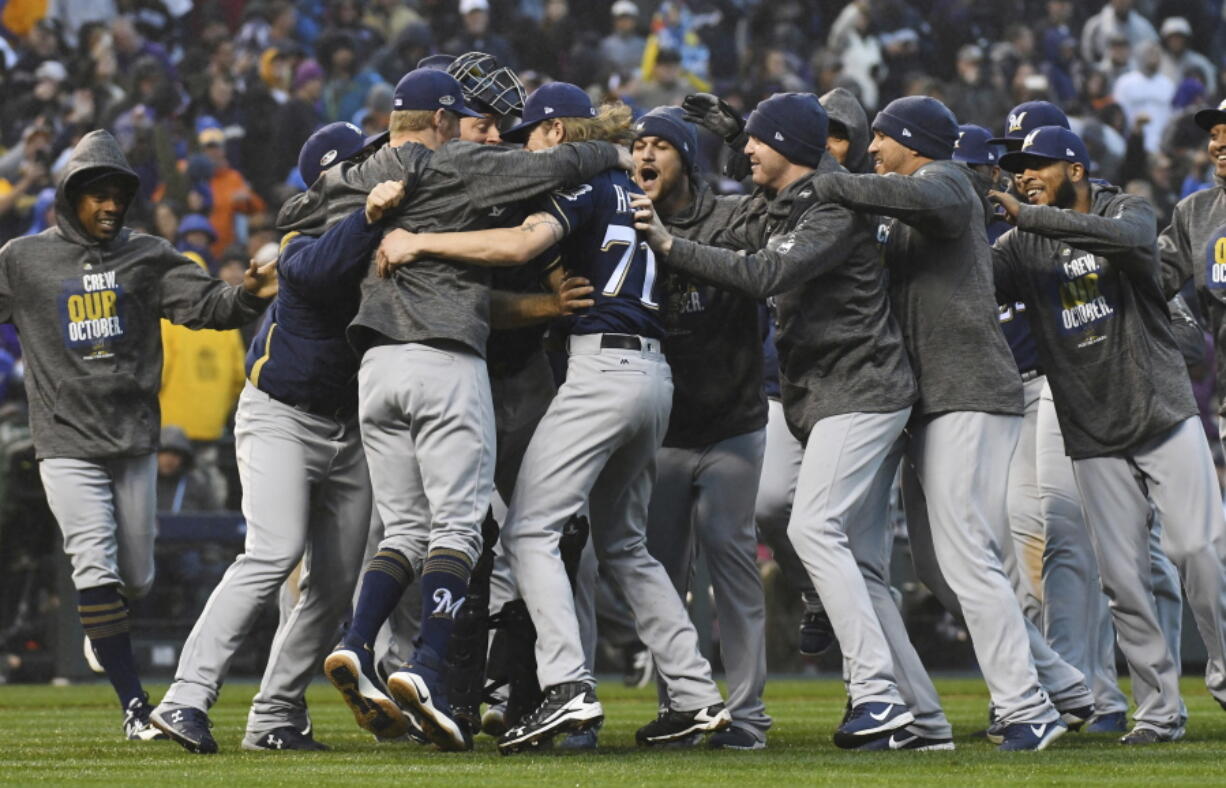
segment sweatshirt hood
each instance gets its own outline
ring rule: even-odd
[[[867,151],[869,143],[869,122],[865,111],[857,98],[848,89],[837,87],[820,97],[820,103],[826,111],[830,122],[842,124],[846,128],[850,144],[844,165],[850,173],[865,173],[873,171]]]
[[[715,198],[709,186],[704,182],[690,177],[690,185],[693,198],[690,204],[677,216],[669,217],[668,224],[678,228],[687,228],[703,223],[715,208]]]
[[[69,240],[87,246],[98,245],[99,241],[86,233],[79,221],[70,194],[81,185],[104,175],[122,174],[129,183],[130,192],[134,196],[139,185],[139,178],[129,165],[115,138],[106,130],[95,130],[82,137],[75,147],[57,183],[55,200],[56,212],[56,223],[62,235]]]

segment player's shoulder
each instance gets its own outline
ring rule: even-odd
[[[1184,215],[1194,213],[1201,208],[1219,201],[1226,201],[1226,187],[1216,185],[1196,191],[1179,200],[1174,209],[1174,215],[1178,217]]]

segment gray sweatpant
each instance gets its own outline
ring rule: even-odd
[[[1119,644],[1130,667],[1137,707],[1133,717],[1137,725],[1169,733],[1181,726],[1183,717],[1178,686],[1179,667],[1165,642],[1157,616],[1150,574],[1150,500],[1154,505],[1163,524],[1162,547],[1177,569],[1207,651],[1206,685],[1217,700],[1226,701],[1226,523],[1211,456],[1199,420],[1193,415],[1166,433],[1121,456],[1074,460],[1072,464],[1103,585],[1109,599]]]
[[[105,586],[116,586],[129,599],[142,598],[151,588],[154,578],[154,543],[156,535],[156,453],[141,456],[93,460],[61,458],[40,460],[39,469],[49,507],[61,530],[65,549],[73,568],[73,584],[77,590]]]
[[[1005,569],[1019,598],[1024,616],[1036,626],[1042,628],[1042,576],[1045,533],[1038,477],[1037,450],[1037,429],[1040,395],[1045,385],[1046,377],[1036,376],[1024,382],[1024,411],[1022,428],[1010,463],[1007,502],[1012,549],[1005,558]]]
[[[1044,634],[1055,650],[1088,677],[1094,697],[1097,714],[1128,711],[1128,700],[1120,689],[1115,664],[1115,633],[1082,509],[1082,497],[1074,478],[1072,462],[1067,455],[1049,387],[1045,386],[1041,394],[1037,435],[1038,472],[1046,537],[1043,571],[1044,597]],[[1178,572],[1160,548],[1160,529],[1156,522],[1150,530],[1149,548],[1152,583],[1159,623],[1177,665],[1179,655],[1183,606]]]
[[[481,530],[493,490],[494,450],[494,423],[486,362],[474,353],[457,345],[440,347],[419,343],[374,346],[364,354],[358,377],[362,434],[376,506],[385,531],[379,549],[394,549],[406,556],[418,576],[428,551],[445,548],[460,551],[474,564],[481,551]]]
[[[754,526],[753,508],[765,441],[764,429],[725,439],[700,449],[662,448],[656,453],[656,475],[647,522],[648,551],[662,564],[683,599],[689,589],[696,550],[701,550],[707,562],[720,634],[720,650],[728,681],[728,708],[734,724],[762,740],[771,723],[762,699],[766,679],[765,598],[756,560],[757,542]],[[666,688],[660,683],[661,702],[666,702]]]
[[[1040,682],[1031,653],[1031,641],[1019,603],[1001,565],[1001,542],[1008,539],[1008,518],[1005,500],[1009,465],[1021,427],[1021,417],[976,412],[960,411],[941,414],[912,426],[907,453],[919,485],[904,485],[904,496],[924,493],[926,517],[907,517],[917,573],[926,584],[938,568],[960,607],[1000,721],[1006,724],[1054,722],[1059,716]],[[918,508],[913,501],[907,508],[909,513]]]
[[[230,662],[265,604],[276,594],[299,561],[303,561],[299,599],[275,635],[266,670],[248,720],[248,735],[253,737],[286,724],[301,725],[306,713],[304,694],[335,637],[359,571],[370,504],[370,491],[355,418],[342,422],[304,412],[277,401],[248,383],[240,397],[235,424],[236,456],[243,489],[243,512],[248,526],[244,549],[217,585],[183,647],[175,679],[162,702],[207,710],[216,700]]]
[[[663,568],[645,549],[645,523],[654,475],[654,458],[666,430],[672,395],[671,373],[656,340],[644,340],[643,350],[600,349],[601,334],[570,337],[567,378],[537,428],[525,455],[504,530],[506,549],[514,575],[537,630],[538,677],[542,688],[573,681],[595,682],[586,665],[572,593],[557,549],[563,524],[590,500],[592,536],[598,559],[624,593],[633,611],[639,636],[652,652],[658,668],[668,685],[672,708],[689,711],[721,701],[683,604]]]

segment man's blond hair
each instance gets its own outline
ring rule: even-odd
[[[595,117],[588,118],[568,117],[559,119],[565,131],[565,141],[574,142],[591,140],[596,141],[605,141],[617,144],[628,144],[633,140],[634,134],[631,128],[633,117],[631,109],[622,101],[603,104]]]
[[[434,114],[434,110],[398,110],[392,112],[389,119],[389,132],[393,134],[424,131],[431,128]]]

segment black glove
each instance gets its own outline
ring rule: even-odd
[[[701,126],[716,134],[730,144],[740,136],[744,127],[744,122],[729,104],[716,96],[708,93],[698,93],[685,96],[682,106],[686,120]]]

